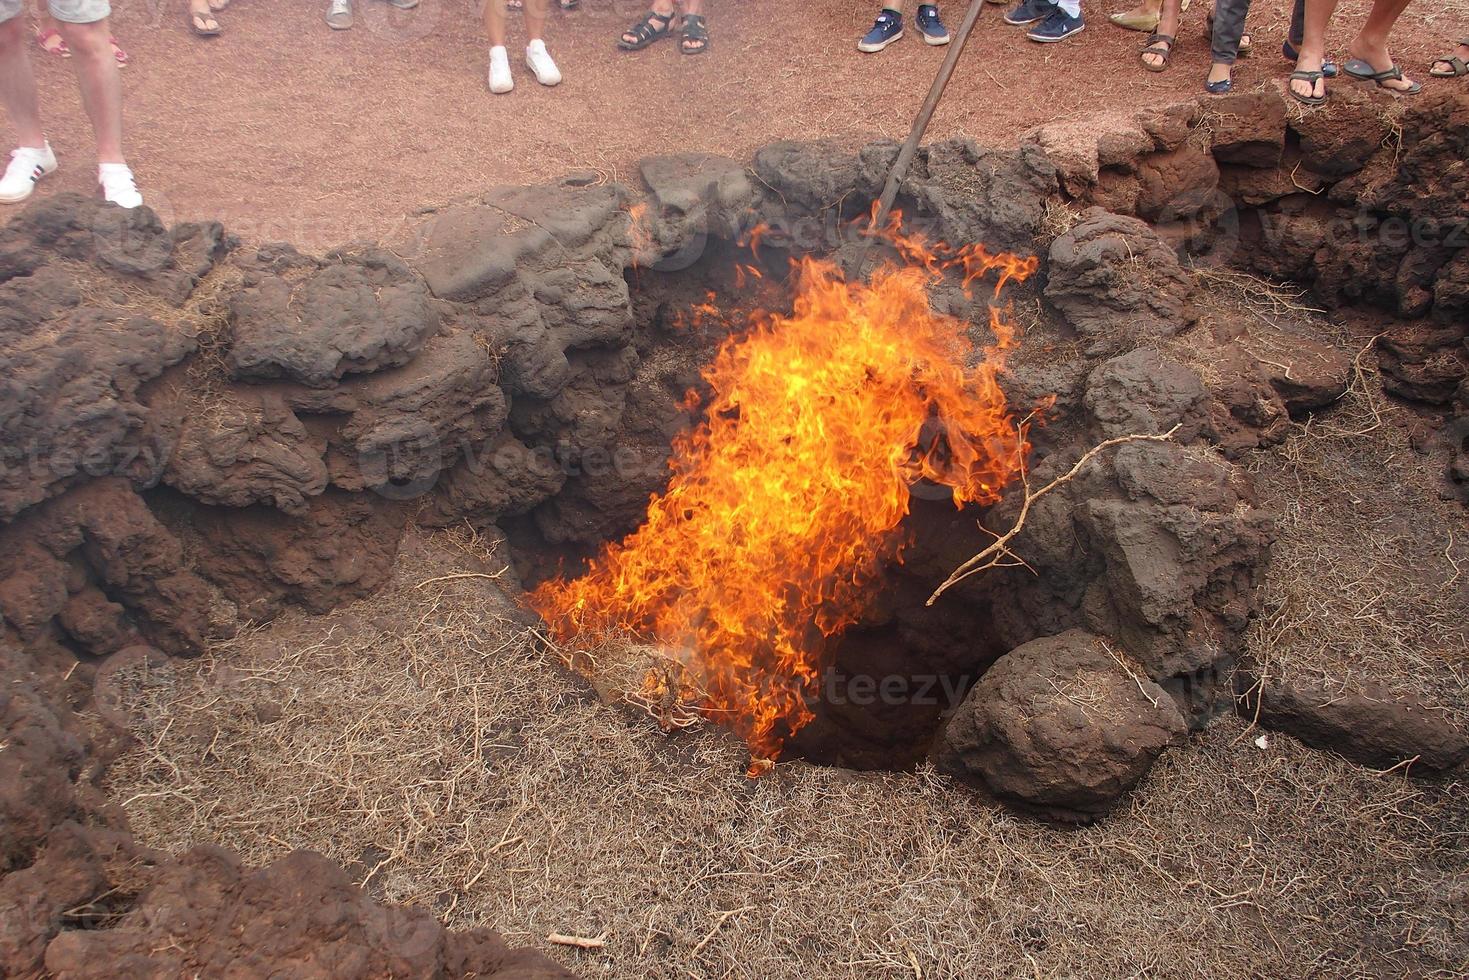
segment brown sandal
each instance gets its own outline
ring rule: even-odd
[[[1148,39],[1148,45],[1139,51],[1139,60],[1143,67],[1150,72],[1162,72],[1167,68],[1176,39],[1174,36],[1154,33]],[[1159,64],[1153,64],[1147,61],[1144,56],[1151,54],[1160,56],[1162,60]]]

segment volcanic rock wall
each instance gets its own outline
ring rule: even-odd
[[[0,232],[0,610],[1,844],[6,931],[0,942],[7,969],[87,973],[87,957],[143,955],[163,898],[217,880],[208,914],[223,922],[285,914],[290,902],[339,901],[364,972],[493,971],[532,962],[486,934],[447,936],[430,921],[378,908],[304,856],[246,873],[220,852],[144,856],[93,788],[110,746],[76,719],[102,659],[139,644],[186,656],[244,620],[267,620],[288,603],[321,612],[384,583],[406,523],[500,525],[525,557],[581,554],[632,528],[663,479],[670,437],[690,420],[681,401],[718,334],[678,320],[712,289],[729,311],[749,303],[751,287],[734,279],[732,241],[762,226],[766,259],[810,250],[851,256],[861,245],[842,229],[866,211],[897,148],[788,142],[761,149],[751,165],[698,153],[643,161],[646,195],[576,176],[549,187],[496,189],[428,213],[404,240],[304,257],[288,245],[242,246],[215,223],[164,228],[154,215],[61,195],[30,206]],[[921,152],[901,202],[913,224],[938,239],[1043,253],[1043,271],[1018,299],[1040,311],[1006,386],[1019,405],[1056,396],[1037,441],[1036,481],[1061,473],[1095,439],[1179,428],[1176,442],[1130,446],[1038,507],[1020,545],[1037,574],[998,574],[945,597],[951,622],[986,621],[985,649],[921,619],[917,602],[879,610],[928,668],[973,672],[1030,640],[1069,635],[1073,671],[1097,670],[1098,641],[1173,696],[1177,714],[1143,721],[1155,748],[1220,708],[1271,531],[1232,455],[1283,438],[1285,423],[1332,402],[1347,385],[1349,361],[1291,326],[1237,320],[1197,336],[1196,279],[1179,255],[1310,283],[1327,306],[1370,304],[1393,319],[1376,347],[1391,390],[1442,414],[1458,481],[1469,475],[1466,216],[1469,98],[1434,96],[1403,104],[1342,90],[1327,108],[1297,119],[1274,91],[1148,110],[1135,117],[1041,126],[1008,150],[950,140]],[[964,739],[949,739],[951,766],[1041,805],[1084,811],[1100,806],[1095,793],[1001,779],[1007,759],[986,757],[1006,718],[967,718]],[[910,592],[947,574],[970,540],[942,533],[906,573]],[[1052,710],[999,672],[991,686],[1020,713]],[[80,934],[95,913],[70,912],[108,889],[106,932]],[[934,292],[938,306],[966,316],[979,308],[956,288]],[[120,885],[120,866],[149,869],[136,886]],[[1122,789],[1136,760],[1115,759]]]

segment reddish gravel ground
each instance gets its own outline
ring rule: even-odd
[[[322,21],[326,0],[238,0],[220,16],[226,34],[205,42],[188,33],[182,0],[115,1],[114,29],[134,60],[125,73],[129,155],[150,204],[168,220],[218,217],[247,240],[285,239],[314,250],[354,239],[387,237],[412,209],[497,183],[543,181],[575,169],[627,179],[637,158],[650,153],[697,149],[743,156],[771,139],[827,136],[850,142],[904,135],[943,55],[910,36],[879,56],[856,53],[854,40],[870,24],[877,2],[732,3],[711,0],[712,51],[685,58],[669,40],[634,55],[614,50],[614,37],[644,9],[636,0],[583,0],[582,10],[553,13],[548,37],[567,79],[557,90],[541,89],[515,59],[518,89],[507,97],[490,96],[484,78],[487,57],[472,0],[427,0],[412,14],[393,13],[382,0],[359,0],[356,29],[332,33]],[[1090,27],[1070,43],[1038,46],[1000,21],[1001,7],[987,7],[930,132],[1004,143],[1039,121],[1191,95],[1200,89],[1207,60],[1202,9],[1187,13],[1178,55],[1167,74],[1146,74],[1134,61],[1143,36],[1110,26],[1104,15],[1130,2],[1089,4]],[[91,189],[91,137],[68,65],[33,49],[50,136],[64,165],[39,193]],[[1427,80],[1428,61],[1469,28],[1467,0],[1419,1],[1402,19],[1397,54],[1401,64],[1431,85],[1466,84]],[[1250,21],[1261,52],[1237,72],[1243,87],[1283,77],[1288,66],[1277,54],[1287,3],[1257,2]],[[1345,46],[1366,8],[1367,0],[1343,0],[1332,43]],[[512,15],[511,51],[524,42],[518,15]],[[951,2],[945,15],[956,28],[964,8]]]

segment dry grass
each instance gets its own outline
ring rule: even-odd
[[[1262,502],[1278,514],[1278,537],[1262,588],[1266,612],[1253,626],[1250,638],[1251,655],[1267,670],[1280,675],[1306,671],[1344,683],[1382,682],[1392,690],[1423,694],[1459,723],[1469,726],[1469,536],[1463,503],[1441,497],[1442,461],[1413,450],[1409,432],[1419,423],[1405,407],[1383,397],[1372,343],[1359,338],[1353,380],[1347,393],[1331,412],[1296,426],[1281,448],[1257,456],[1253,465]]]
[[[1278,737],[1263,751],[1228,720],[1167,757],[1114,818],[1091,830],[1054,830],[985,804],[929,772],[861,775],[792,763],[755,782],[743,777],[744,749],[715,730],[662,735],[646,716],[605,705],[520,626],[496,579],[448,577],[485,566],[439,537],[410,539],[395,584],[379,596],[317,619],[292,616],[154,674],[128,709],[143,743],[116,765],[109,782],[145,843],[172,848],[216,840],[261,863],[293,847],[316,848],[345,863],[379,895],[428,907],[453,926],[492,924],[515,942],[538,945],[585,976],[645,977],[1308,976],[1454,975],[1469,953],[1463,787],[1428,787],[1373,773]],[[605,948],[586,951],[545,942],[548,933],[607,937]]]

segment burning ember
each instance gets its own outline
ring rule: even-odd
[[[893,238],[907,264],[882,266],[868,283],[848,282],[832,262],[806,258],[795,269],[796,294],[791,315],[754,314],[747,330],[726,339],[704,375],[713,392],[703,423],[674,442],[668,490],[651,500],[645,524],[621,542],[607,546],[580,579],[547,581],[529,599],[562,640],[625,637],[660,647],[681,662],[681,677],[668,692],[664,678],[649,676],[645,697],[674,696],[745,738],[752,756],[751,775],[770,767],[786,739],[813,718],[807,702],[817,687],[828,639],[858,620],[884,559],[901,559],[895,530],[909,510],[911,484],[924,479],[952,488],[956,504],[989,504],[1021,470],[1028,448],[1024,424],[1017,424],[995,379],[1015,338],[999,307],[990,306],[996,342],[973,369],[963,367],[972,351],[964,321],[932,311],[925,288],[952,269],[962,274],[966,285],[995,272],[994,293],[1034,272],[1035,260]]]

